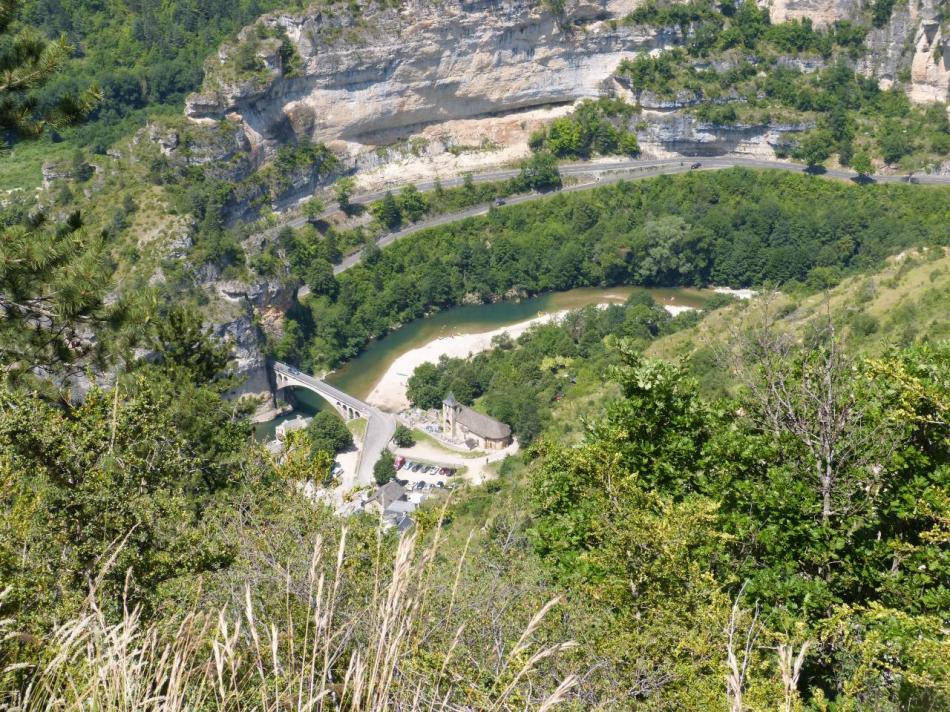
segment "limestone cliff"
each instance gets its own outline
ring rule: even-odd
[[[914,41],[914,52],[911,66],[909,94],[912,100],[923,102],[932,101],[946,101],[950,96],[950,36],[941,25],[935,12],[931,10],[920,18]]]
[[[945,27],[941,27],[940,17],[947,14],[947,0],[907,0],[895,4],[889,21],[881,27],[872,29],[867,37],[864,54],[857,62],[859,69],[867,75],[879,79],[885,88],[900,78],[911,100],[921,103],[950,100],[950,45]],[[780,22],[790,19],[809,19],[817,26],[828,26],[838,19],[867,24],[871,0],[760,0],[760,4],[769,8],[772,22]]]
[[[810,19],[816,26],[827,26],[837,20],[846,19],[854,19],[861,10],[861,0],[767,0],[763,2],[759,1],[759,5],[769,8],[771,21],[777,23],[792,20]]]
[[[258,406],[253,418],[256,422],[268,420],[276,416],[278,412],[262,347],[266,333],[279,330],[283,314],[290,306],[295,297],[295,286],[274,281],[258,284],[249,284],[233,281],[221,281],[213,284],[218,297],[231,307],[228,318],[218,318],[213,328],[214,336],[232,345],[235,373],[243,380],[229,396],[234,397],[253,397],[258,399]]]
[[[510,114],[527,109],[562,104],[601,93],[621,59],[679,42],[678,31],[631,27],[619,22],[639,1],[635,0],[569,0],[558,14],[532,0],[445,0],[414,0],[397,9],[367,4],[358,15],[324,7],[301,15],[273,14],[262,18],[209,60],[203,90],[189,98],[187,112],[194,121],[229,119],[242,129],[255,164],[264,163],[282,142],[307,137],[355,157],[366,154],[367,147],[386,145],[431,126],[459,120]],[[941,0],[909,0],[897,3],[889,22],[869,33],[864,54],[854,62],[859,70],[887,85],[899,80],[914,101],[946,100],[950,91],[950,44],[939,21]],[[819,27],[843,19],[869,25],[868,0],[765,0],[774,21],[809,18]],[[243,75],[236,70],[238,56],[253,43],[261,69]],[[276,37],[288,38],[298,64],[288,72]]]
[[[266,79],[258,76],[240,82],[223,79],[235,47],[226,48],[209,62],[205,87],[188,101],[188,115],[196,119],[239,118],[254,146],[267,148],[290,138],[307,136],[316,141],[380,144],[428,124],[567,102],[600,93],[600,84],[613,72],[621,60],[670,41],[656,32],[610,23],[629,9],[629,4],[608,1],[569,1],[563,15],[556,16],[534,1],[510,0],[502,2],[451,0],[444,3],[419,2],[406,4],[400,9],[365,9],[363,17],[329,15],[328,10],[302,16],[272,15],[259,22],[287,33],[303,63],[298,77],[282,77],[279,62],[269,55],[262,57],[269,68]]]

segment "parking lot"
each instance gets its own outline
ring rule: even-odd
[[[406,487],[415,490],[424,491],[434,488],[449,488],[455,485],[458,478],[457,469],[399,456],[396,460],[396,479]]]

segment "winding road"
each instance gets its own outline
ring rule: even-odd
[[[735,167],[780,170],[801,173],[807,172],[807,166],[783,161],[735,157],[694,158],[678,159],[628,159],[613,161],[587,161],[562,164],[559,169],[562,176],[583,177],[590,176],[590,180],[566,186],[556,191],[515,195],[505,200],[508,206],[548,197],[558,192],[571,192],[623,181],[647,179],[661,175],[689,172],[693,163],[701,163],[699,170],[718,170]],[[379,238],[376,243],[381,248],[419,231],[487,213],[491,207],[490,202],[455,212],[443,214],[418,222]],[[519,169],[505,169],[472,175],[472,180],[477,183],[506,180],[519,175]],[[382,190],[360,194],[350,199],[353,204],[365,205],[381,198],[389,191],[396,191],[412,182],[395,184]],[[849,180],[855,180],[858,176],[857,172],[840,169],[824,169],[814,174],[822,177]],[[950,184],[950,175],[917,174],[913,181],[920,184]],[[334,273],[339,274],[359,263],[363,255],[358,252],[347,256],[334,268]],[[297,228],[307,224],[308,218],[295,217],[261,234],[266,237],[287,226]],[[903,175],[880,175],[866,179],[875,183],[892,183],[907,182],[910,177]],[[464,178],[450,178],[441,181],[442,187],[454,187],[464,184]],[[435,181],[414,183],[420,191],[432,190],[437,185]],[[319,215],[317,219],[326,219],[340,208],[335,205]]]

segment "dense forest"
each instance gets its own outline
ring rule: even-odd
[[[844,273],[878,266],[883,258],[911,245],[946,245],[950,205],[945,188],[851,185],[805,176],[733,169],[709,174],[668,177],[604,187],[581,194],[561,194],[544,201],[492,210],[488,216],[423,231],[382,251],[368,247],[362,264],[334,278],[327,263],[308,300],[292,314],[283,339],[273,345],[275,355],[319,370],[354,356],[370,340],[431,311],[474,300],[483,301],[575,287],[624,284],[663,286],[719,284],[739,287],[765,283],[802,283],[818,290],[836,283]],[[316,262],[327,260],[318,249],[310,253]]]
[[[269,10],[293,6],[294,2],[286,0],[125,0],[118,2],[88,2],[84,0],[24,0],[20,20],[50,37],[64,36],[75,48],[74,57],[66,72],[43,87],[37,95],[42,108],[61,95],[92,84],[100,87],[102,98],[83,127],[78,142],[100,153],[130,128],[142,123],[146,111],[161,112],[165,106],[179,111],[187,94],[198,89],[202,81],[204,60],[224,41],[233,37],[238,30]]]

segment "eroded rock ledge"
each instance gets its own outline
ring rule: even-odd
[[[508,115],[527,109],[564,104],[614,91],[614,72],[620,61],[640,53],[679,43],[679,30],[632,27],[620,22],[641,0],[567,0],[563,12],[555,13],[536,0],[445,0],[414,0],[397,9],[367,5],[358,16],[347,11],[324,8],[300,15],[275,13],[242,30],[236,43],[225,46],[208,61],[203,91],[188,98],[187,115],[197,121],[229,119],[240,128],[254,166],[266,162],[282,143],[310,138],[364,163],[369,150],[453,121]],[[889,85],[903,72],[909,96],[916,101],[946,100],[950,91],[950,48],[943,37],[937,7],[943,0],[912,0],[896,7],[889,23],[869,34],[864,55],[855,62],[857,69]],[[866,23],[865,7],[856,0],[776,0],[769,5],[774,21],[809,17],[820,27],[841,19]],[[294,50],[292,72],[281,49],[281,38],[285,36]],[[261,69],[249,72],[240,68],[250,49]]]
[[[306,137],[327,143],[344,142],[373,145],[392,140],[429,124],[567,102],[601,93],[602,85],[622,59],[674,41],[660,32],[615,23],[633,4],[624,0],[570,1],[562,15],[556,16],[534,1],[518,0],[499,2],[450,0],[438,5],[428,2],[408,3],[400,9],[367,9],[360,19],[321,12],[303,16],[269,15],[258,22],[286,33],[302,62],[294,77],[283,76],[274,43],[260,45],[266,73],[242,80],[227,78],[237,47],[225,47],[209,63],[205,88],[189,99],[187,111],[190,118],[240,121],[253,145],[266,151],[286,139]],[[248,27],[242,34],[245,40],[256,29]]]

